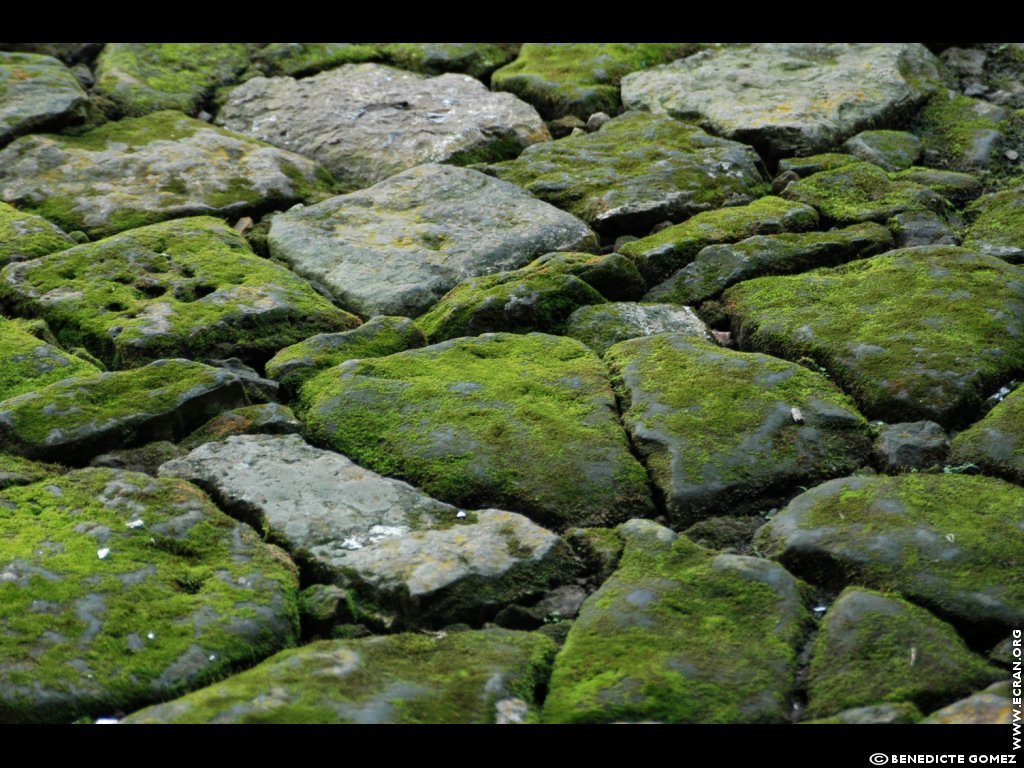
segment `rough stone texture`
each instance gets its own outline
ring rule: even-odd
[[[776,564],[755,558],[733,555],[714,556],[671,531],[650,521],[632,520],[618,528],[626,541],[620,568],[584,604],[556,661],[543,714],[547,722],[656,721],[674,723],[782,723],[790,719],[798,649],[811,619],[804,602],[803,585]]]
[[[248,434],[263,434],[270,435],[295,434],[301,431],[301,425],[290,408],[276,403],[268,403],[247,406],[227,411],[216,416],[190,434],[180,445],[186,452],[205,443],[222,441],[233,435]]]
[[[419,634],[403,634],[344,641],[322,641],[278,654],[255,668],[177,700],[134,713],[123,723],[330,723],[379,724],[384,723],[477,724],[536,721],[538,710],[536,692],[546,678],[556,649],[553,642],[540,634],[493,629],[452,633],[441,637]]]
[[[756,153],[748,146],[711,136],[696,127],[661,116],[633,113],[609,120],[601,130],[529,147],[516,159],[488,166],[487,172],[525,188],[539,198],[579,216],[604,235],[645,234],[654,224],[667,220],[678,221],[710,208],[747,203],[767,192]]]
[[[103,47],[103,43],[0,43],[0,50],[39,54],[60,59],[69,65],[94,58],[97,52]]]
[[[10,487],[35,483],[44,479],[61,474],[67,470],[61,466],[31,461],[18,456],[0,454],[0,490]]]
[[[269,534],[318,577],[353,591],[357,601],[368,601],[375,610],[393,613],[402,627],[441,626],[459,621],[480,622],[489,619],[505,604],[542,595],[548,588],[574,575],[569,549],[558,537],[517,514],[492,509],[466,512],[435,500],[402,482],[386,478],[356,465],[342,455],[308,446],[300,437],[247,435],[201,446],[184,458],[166,463],[160,470],[161,475],[187,479],[208,491],[223,508]]]
[[[858,259],[862,259],[890,250],[894,242],[888,228],[869,222],[827,232],[795,233],[752,237],[731,245],[712,245],[701,250],[692,262],[646,294],[644,301],[664,301],[678,304],[695,305],[717,296],[731,285],[760,276],[796,273],[819,267],[833,266]]]
[[[812,723],[842,725],[870,725],[913,724],[919,722],[922,718],[922,714],[913,704],[907,703],[881,704],[854,708],[846,710],[830,717],[808,721]]]
[[[697,119],[720,135],[751,143],[770,156],[805,155],[826,151],[865,128],[892,123],[913,112],[939,87],[938,60],[920,43],[847,44],[773,43],[731,47],[700,54],[622,78],[622,99],[627,108],[643,108],[685,119]]]
[[[940,165],[962,171],[971,171],[1003,165],[1001,155],[1010,113],[1004,108],[984,100],[975,99],[952,92],[944,91],[935,95],[915,119],[915,130],[922,139],[927,165]]]
[[[232,90],[217,117],[217,123],[238,132],[314,158],[328,168],[341,183],[354,189],[368,186],[419,164],[449,161],[458,164],[499,160],[514,156],[526,146],[551,138],[537,111],[510,94],[491,93],[480,81],[467,75],[447,74],[432,78],[376,64],[346,65],[305,79],[257,77]]]
[[[237,667],[296,643],[298,633],[297,578],[291,562],[265,545],[254,531],[222,514],[199,490],[183,482],[106,469],[86,469],[0,492],[0,647],[0,719],[4,722],[69,722],[81,716],[104,716],[164,700],[220,678]]]
[[[884,472],[894,473],[904,471],[926,470],[940,466],[944,463],[950,446],[948,436],[941,426],[930,421],[892,424],[882,426],[874,445],[875,457]]]
[[[89,361],[67,353],[29,333],[21,323],[0,317],[0,400],[44,387],[52,383],[71,377],[99,373],[99,369]]]
[[[61,340],[71,346],[82,344],[112,367],[129,367],[166,356],[239,356],[249,359],[264,359],[278,349],[317,332],[343,330],[358,325],[358,319],[332,305],[303,280],[284,267],[252,254],[243,237],[219,220],[197,216],[136,229],[33,260],[8,264],[0,273],[0,302],[10,311],[45,318]]]
[[[689,307],[681,307],[669,304],[642,304],[627,302],[618,302],[578,308],[569,316],[565,329],[565,335],[581,341],[602,356],[611,347],[621,341],[634,338],[664,333],[683,334],[707,341],[714,341],[707,327]]]
[[[96,467],[102,467],[143,473],[156,476],[159,467],[166,462],[184,455],[187,451],[171,442],[164,440],[150,443],[140,447],[118,450],[96,456],[89,462],[89,466]]]
[[[492,506],[516,511],[552,528],[613,523],[654,513],[643,468],[629,452],[626,435],[619,425],[614,396],[603,365],[593,352],[575,340],[533,333],[524,335],[494,334],[458,339],[381,358],[349,361],[308,381],[303,390],[307,435],[376,471],[408,480],[437,498],[469,508]]]
[[[991,686],[989,690],[969,696],[932,713],[920,722],[927,724],[951,725],[956,724],[979,725],[1011,725],[1014,706],[1011,697],[1010,687],[1004,683]]]
[[[160,110],[173,109],[195,116],[216,87],[227,85],[237,80],[248,65],[248,50],[242,43],[107,43],[96,62],[96,81],[95,92],[99,98],[106,98],[114,105],[114,113],[137,116]]]
[[[854,707],[887,702],[912,702],[924,711],[967,694],[1002,677],[1003,672],[969,650],[953,627],[937,619],[925,610],[896,597],[849,587],[825,614],[820,632],[814,642],[808,677],[808,717],[823,717]]]
[[[24,210],[37,213],[59,224],[65,231],[82,230],[95,237],[172,218],[205,214],[232,217],[324,198],[330,192],[323,169],[310,160],[170,111],[108,123],[79,136],[37,135],[22,137],[0,152],[0,198]]]
[[[792,173],[801,178],[822,172],[836,169],[860,161],[857,157],[845,153],[828,152],[813,155],[779,159],[777,170],[778,175]]]
[[[698,214],[684,222],[626,244],[620,249],[621,253],[633,259],[649,284],[653,285],[667,278],[677,269],[685,266],[705,247],[714,244],[741,240],[751,236],[812,229],[818,226],[818,214],[809,206],[766,195],[747,205],[723,208]]]
[[[915,164],[921,155],[923,147],[920,139],[912,133],[888,130],[873,130],[862,132],[846,141],[843,145],[844,151],[865,161],[873,163],[890,172],[908,169]]]
[[[185,360],[160,360],[136,370],[85,375],[67,379],[0,401],[0,449],[33,458],[81,465],[100,453],[153,440],[179,439],[220,411],[245,404],[241,381],[230,372]]]
[[[0,52],[0,147],[17,137],[28,132],[58,128],[66,124],[80,122],[86,117],[88,96],[70,70],[55,58],[31,53],[12,53]]]
[[[896,248],[902,248],[929,245],[961,245],[961,239],[939,215],[931,211],[910,211],[897,214],[890,219],[888,224],[893,233]]]
[[[12,261],[20,261],[42,256],[74,246],[75,241],[53,224],[41,217],[19,211],[8,205],[0,202],[0,267]]]
[[[1024,619],[1024,583],[1015,577],[1024,553],[1024,490],[997,479],[959,475],[906,474],[897,476],[851,477],[829,481],[799,496],[759,531],[754,541],[767,556],[777,559],[794,573],[818,584],[852,583],[895,592],[955,624],[964,636],[997,642]]]
[[[561,250],[590,250],[595,246],[594,235],[582,221],[538,200],[514,186],[468,169],[429,164],[403,172],[366,190],[332,198],[317,205],[275,216],[267,239],[272,255],[289,263],[297,272],[324,285],[339,303],[364,316],[383,314],[414,316],[420,314],[463,279],[518,267],[547,252]]]
[[[796,361],[805,356],[827,369],[832,378],[856,400],[864,415],[892,423],[928,419],[947,427],[960,426],[979,411],[982,401],[1024,363],[1024,271],[998,259],[945,245],[898,250],[838,267],[795,276],[756,278],[728,289],[722,297],[741,346]]]
[[[1024,484],[1024,390],[1018,389],[1008,395],[982,419],[956,436],[951,443],[949,462],[954,465],[974,464],[985,473],[999,476],[1019,484]]]
[[[297,392],[304,382],[320,371],[351,359],[383,356],[423,346],[427,342],[422,332],[409,318],[393,316],[379,316],[371,318],[354,330],[330,334],[318,334],[281,350],[266,364],[267,376],[280,382],[284,394],[289,396]]]
[[[983,185],[976,176],[969,174],[954,171],[916,167],[894,174],[894,178],[913,182],[931,189],[956,205],[962,206],[978,197],[983,192]]]
[[[981,252],[998,257],[1015,264],[1024,263],[1024,187],[1017,187],[985,196],[975,201],[967,211],[972,221],[965,233],[965,245]]]
[[[800,366],[766,356],[733,352],[689,336],[666,334],[621,342],[605,355],[623,407],[623,420],[663,499],[668,514],[674,523],[687,524],[716,514],[757,511],[795,486],[851,472],[862,464],[870,449],[866,423],[847,398],[823,377]]]

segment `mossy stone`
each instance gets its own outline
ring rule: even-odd
[[[890,172],[904,170],[914,165],[920,157],[923,149],[921,140],[913,133],[891,130],[869,130],[860,133],[847,140],[842,146],[845,151],[860,159],[874,164]]]
[[[994,475],[1024,485],[1024,390],[1018,389],[1008,395],[979,421],[958,434],[951,442],[949,461],[951,465],[973,464],[986,474]]]
[[[76,242],[56,226],[42,217],[22,212],[4,203],[0,203],[0,267],[11,261],[19,261],[39,257],[74,246]]]
[[[32,484],[47,478],[61,474],[67,470],[63,466],[32,461],[19,456],[0,453],[0,490],[13,486]]]
[[[809,176],[820,172],[834,170],[862,160],[853,155],[844,153],[822,153],[813,155],[790,158],[786,158],[779,160],[777,168],[779,174],[791,171],[802,177]]]
[[[582,307],[573,312],[566,324],[565,335],[583,342],[603,357],[607,350],[619,342],[634,338],[664,333],[682,333],[708,341],[713,340],[708,329],[691,308],[665,304],[617,302]]]
[[[959,171],[969,171],[1003,164],[996,157],[1010,116],[1007,110],[990,102],[944,91],[933,96],[915,118],[914,131],[921,136],[927,158],[934,158],[928,165],[937,164]]]
[[[843,725],[868,725],[913,724],[919,722],[923,716],[919,709],[911,703],[904,702],[896,704],[883,704],[852,708],[826,718],[818,718],[804,722],[812,724]]]
[[[26,332],[19,323],[0,317],[0,400],[35,390],[70,377],[83,376],[99,373],[99,369],[88,361],[68,353]]]
[[[41,130],[53,130],[69,124],[80,123],[85,119],[88,109],[89,98],[71,71],[55,58],[34,53],[0,52],[0,147],[20,135]]]
[[[184,449],[167,440],[162,440],[149,443],[142,446],[113,451],[94,457],[88,464],[94,467],[102,467],[143,473],[156,476],[160,466],[168,461],[178,458],[186,453]]]
[[[979,198],[967,209],[967,216],[972,220],[965,233],[965,246],[990,255],[996,256],[1014,264],[1024,263],[1024,186],[1013,189],[1009,189]]]
[[[290,408],[276,403],[267,403],[240,407],[226,411],[214,417],[190,434],[186,439],[181,441],[180,446],[185,451],[189,451],[205,443],[222,441],[233,435],[248,434],[293,434],[301,431],[301,425]]]
[[[958,206],[962,206],[972,201],[982,193],[984,188],[979,178],[971,174],[948,170],[913,167],[893,175],[893,179],[910,181],[929,188]]]

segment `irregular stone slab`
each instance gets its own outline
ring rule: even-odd
[[[203,445],[184,457],[161,466],[160,475],[183,478],[207,490],[223,508],[269,534],[313,573],[352,591],[357,601],[367,601],[377,610],[396,614],[400,627],[444,626],[458,621],[477,623],[490,619],[503,605],[538,596],[575,575],[568,546],[556,536],[517,514],[495,510],[465,512],[433,499],[405,483],[363,469],[341,455],[309,446],[298,436],[245,435]]]
[[[673,723],[754,723],[785,722],[790,719],[797,651],[811,620],[804,601],[804,586],[777,564],[756,558],[733,555],[714,556],[668,529],[649,521],[632,520],[618,528],[626,543],[619,569],[584,604],[555,663],[543,715],[546,722],[659,721]]]
[[[166,356],[237,356],[256,361],[315,332],[343,330],[358,325],[358,319],[332,305],[306,282],[282,266],[252,254],[243,237],[222,222],[208,217],[194,217],[136,229],[34,260],[9,264],[0,274],[0,300],[9,311],[45,318],[67,344],[84,344],[111,367],[128,367]]]
[[[69,65],[95,57],[96,53],[103,47],[104,43],[0,43],[0,50],[39,54],[60,59]]]
[[[301,425],[290,408],[276,403],[267,403],[242,407],[224,412],[216,416],[190,434],[180,445],[186,452],[205,443],[222,441],[234,435],[247,434],[262,434],[271,435],[296,434],[301,431]]]
[[[35,483],[49,477],[64,473],[68,470],[63,466],[31,461],[18,456],[0,454],[0,490],[13,486],[24,485]]]
[[[904,131],[882,130],[864,131],[849,139],[843,145],[843,150],[860,159],[874,164],[890,172],[908,169],[916,163],[920,157],[923,149],[922,142],[916,135]]]
[[[0,401],[0,450],[34,458],[74,465],[84,464],[93,456],[110,450],[162,439],[177,440],[221,411],[246,404],[240,379],[228,371],[181,359],[157,361],[137,370],[86,375],[64,380]]]
[[[162,464],[186,454],[186,450],[169,441],[164,440],[150,443],[144,446],[113,451],[95,457],[89,462],[89,466],[96,467],[102,467],[143,473],[156,476],[159,468]]]
[[[923,718],[922,714],[913,704],[907,703],[881,704],[849,709],[827,718],[816,719],[807,722],[818,724],[857,725],[915,724]]]
[[[103,716],[155,703],[221,678],[233,669],[293,644],[298,640],[297,577],[294,567],[281,553],[263,544],[256,532],[221,513],[202,492],[187,483],[107,469],[86,469],[0,492],[0,620],[5,641],[0,647],[0,718],[5,722],[69,722],[81,716]]]
[[[427,343],[422,331],[409,318],[393,316],[376,316],[353,330],[330,334],[318,334],[281,350],[267,363],[265,368],[267,376],[280,382],[284,394],[290,396],[297,392],[304,382],[320,371],[350,359],[384,356],[409,349],[423,346]]]
[[[843,225],[869,221],[884,223],[897,214],[909,211],[922,210],[944,213],[948,204],[942,197],[930,189],[906,180],[892,180],[887,173],[877,166],[870,163],[859,162],[843,166],[835,170],[818,173],[790,184],[780,193],[784,198],[807,204],[817,209],[825,223],[832,225]]]
[[[0,203],[0,267],[12,261],[20,261],[42,256],[74,246],[76,242],[57,227],[42,217],[21,212],[8,205]]]
[[[956,436],[951,443],[949,462],[955,465],[974,464],[984,473],[999,476],[1019,484],[1024,484],[1024,390],[1018,389],[1009,394],[982,419]]]
[[[786,158],[779,160],[777,170],[780,175],[791,171],[801,178],[817,173],[836,169],[860,161],[858,157],[843,153],[822,153],[813,155],[791,158]]]
[[[381,358],[348,361],[308,382],[303,390],[307,435],[381,474],[404,478],[438,499],[469,508],[492,506],[518,512],[552,528],[613,523],[655,512],[648,493],[646,473],[629,451],[626,436],[618,421],[614,396],[603,365],[593,352],[574,340],[534,333],[522,335],[494,334],[458,339]]]
[[[893,237],[886,227],[868,222],[825,232],[795,233],[752,237],[731,245],[712,245],[701,250],[692,262],[646,294],[645,301],[664,301],[678,304],[695,305],[715,297],[734,284],[760,276],[796,273],[819,267],[832,266],[882,253],[893,247]]]
[[[44,216],[68,231],[83,230],[94,238],[172,218],[209,214],[227,218],[324,198],[331,191],[323,169],[307,158],[263,144],[171,111],[108,123],[80,136],[38,135],[20,138],[0,152],[0,198],[24,210]]]
[[[592,114],[599,112],[614,114],[620,111],[619,83],[622,77],[629,73],[694,53],[704,47],[700,44],[686,43],[649,43],[645,44],[613,43],[528,43],[523,45],[516,60],[494,73],[490,82],[495,90],[511,92],[535,106],[547,121],[571,114],[585,121]]]
[[[217,123],[230,129],[313,158],[325,165],[341,183],[354,189],[369,186],[418,164],[450,161],[457,164],[500,160],[517,155],[527,145],[551,138],[537,111],[510,94],[491,93],[480,81],[467,75],[447,74],[432,78],[376,64],[345,65],[305,79],[256,77],[231,91],[217,117]]]
[[[972,220],[965,234],[965,245],[980,252],[1001,258],[1011,263],[1017,264],[1024,263],[1024,186],[987,195],[975,201],[968,210],[968,215]]]
[[[800,366],[766,356],[736,352],[684,335],[664,334],[621,342],[605,354],[623,409],[623,421],[644,461],[674,523],[687,524],[717,514],[759,510],[797,485],[849,473],[861,466],[871,450],[866,424],[849,399],[822,376]]]
[[[944,91],[931,99],[915,120],[915,130],[922,137],[926,165],[942,165],[956,170],[969,171],[1004,164],[999,157],[1009,114],[1006,109],[986,101]]]
[[[703,53],[622,78],[622,101],[628,109],[646,109],[684,119],[696,119],[715,133],[752,144],[769,156],[805,155],[826,151],[860,131],[877,125],[892,124],[908,116],[939,88],[938,60],[920,43],[849,44],[769,43],[746,46],[730,46],[713,52]]]
[[[953,171],[914,167],[894,175],[894,179],[907,180],[929,188],[941,195],[956,205],[963,206],[978,197],[983,192],[983,187],[978,178],[970,174]]]
[[[924,470],[941,466],[944,462],[950,446],[948,436],[941,426],[931,421],[918,421],[920,422],[892,424],[882,426],[874,444],[875,457],[883,471],[890,473]]]
[[[71,71],[55,58],[31,53],[12,53],[0,52],[0,147],[17,137],[29,132],[58,128],[64,125],[83,122],[88,108],[88,96]]]
[[[950,725],[955,724],[978,725],[1012,725],[1014,705],[1011,699],[1010,687],[1004,683],[991,686],[989,690],[975,694],[947,706],[931,714],[921,722],[925,724],[933,724]]]
[[[643,304],[619,302],[581,307],[570,315],[565,330],[565,335],[579,340],[601,355],[618,342],[633,338],[664,333],[677,333],[692,336],[709,342],[713,340],[708,328],[689,307],[680,307],[668,304]]]
[[[756,534],[755,542],[767,556],[777,559],[795,574],[821,584],[853,583],[880,589],[891,589],[956,625],[964,636],[998,641],[1024,618],[1024,584],[1013,575],[1024,553],[1024,490],[997,479],[960,475],[905,474],[897,476],[851,477],[829,481],[797,497]]]
[[[97,60],[95,68],[96,79],[95,94],[111,101],[115,114],[139,116],[152,112],[171,109],[195,115],[199,112],[204,101],[211,97],[215,88],[228,85],[237,80],[248,65],[248,48],[242,43],[107,43]]]
[[[67,353],[27,332],[20,323],[0,317],[0,400],[44,387],[52,383],[68,378],[99,373],[99,369],[88,361]]]
[[[769,191],[758,168],[759,158],[749,146],[706,135],[700,128],[662,117],[633,112],[608,121],[601,130],[529,147],[516,159],[488,166],[487,172],[524,188],[539,198],[578,216],[606,236],[646,233],[654,224],[667,220],[678,221],[710,208],[747,203]]]
[[[911,702],[925,711],[969,693],[1001,678],[1004,672],[969,650],[952,626],[936,618],[927,611],[896,597],[857,588],[847,588],[828,610],[813,646],[808,676],[808,717],[824,717],[853,707],[886,702]]]
[[[633,259],[649,284],[653,285],[667,278],[676,270],[688,264],[704,247],[718,243],[736,241],[757,235],[814,229],[818,224],[818,213],[809,206],[766,195],[747,205],[724,208],[700,213],[682,223],[624,245],[619,252]]]
[[[237,357],[216,359],[208,358],[198,361],[211,366],[227,369],[238,376],[241,381],[247,397],[252,403],[276,403],[279,396],[280,385],[275,381],[263,377],[253,368],[247,365]]]
[[[928,419],[947,427],[959,426],[977,413],[983,400],[1024,363],[1024,272],[998,259],[950,246],[930,246],[898,250],[838,267],[795,276],[760,278],[735,285],[722,296],[741,347],[795,360],[807,356],[826,369],[841,387],[854,397],[864,415],[892,423]]]
[[[690,540],[706,548],[727,553],[747,555],[755,555],[752,540],[756,531],[766,520],[759,515],[755,516],[723,516],[707,518],[688,527],[683,532]]]
[[[521,269],[474,278],[459,284],[416,322],[431,343],[461,336],[471,336],[489,332],[540,332],[561,334],[570,314],[580,306],[605,303],[605,298],[596,287],[608,285],[611,292],[641,294],[647,288],[632,262],[621,255],[595,256],[589,254],[559,253],[544,256]],[[632,286],[633,291],[624,291],[623,286]]]
[[[453,632],[446,635],[402,634],[343,641],[322,641],[280,653],[257,667],[172,702],[142,710],[124,719],[125,723],[430,723],[492,723],[536,721],[539,706],[535,693],[546,680],[556,648],[552,641],[540,634],[490,629],[482,631]]]
[[[961,245],[961,239],[939,215],[931,211],[910,211],[897,214],[888,222],[889,227],[893,234],[896,247],[901,248],[928,245]]]
[[[581,220],[539,201],[515,186],[467,169],[431,164],[406,171],[363,191],[335,197],[316,205],[274,216],[268,237],[271,255],[290,264],[297,272],[323,284],[339,303],[364,316],[382,314],[417,316],[465,278],[518,267],[547,252],[562,250],[591,250],[596,246],[594,235]]]

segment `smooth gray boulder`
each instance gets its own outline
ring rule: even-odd
[[[16,53],[0,52],[0,147],[20,135],[34,131],[57,128],[66,123],[80,122],[85,119],[88,103],[88,96],[71,71],[55,58],[32,53]]]

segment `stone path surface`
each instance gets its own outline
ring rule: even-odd
[[[1024,624],[1024,44],[995,43],[0,43],[0,723],[774,723],[1010,723],[1014,631]]]

